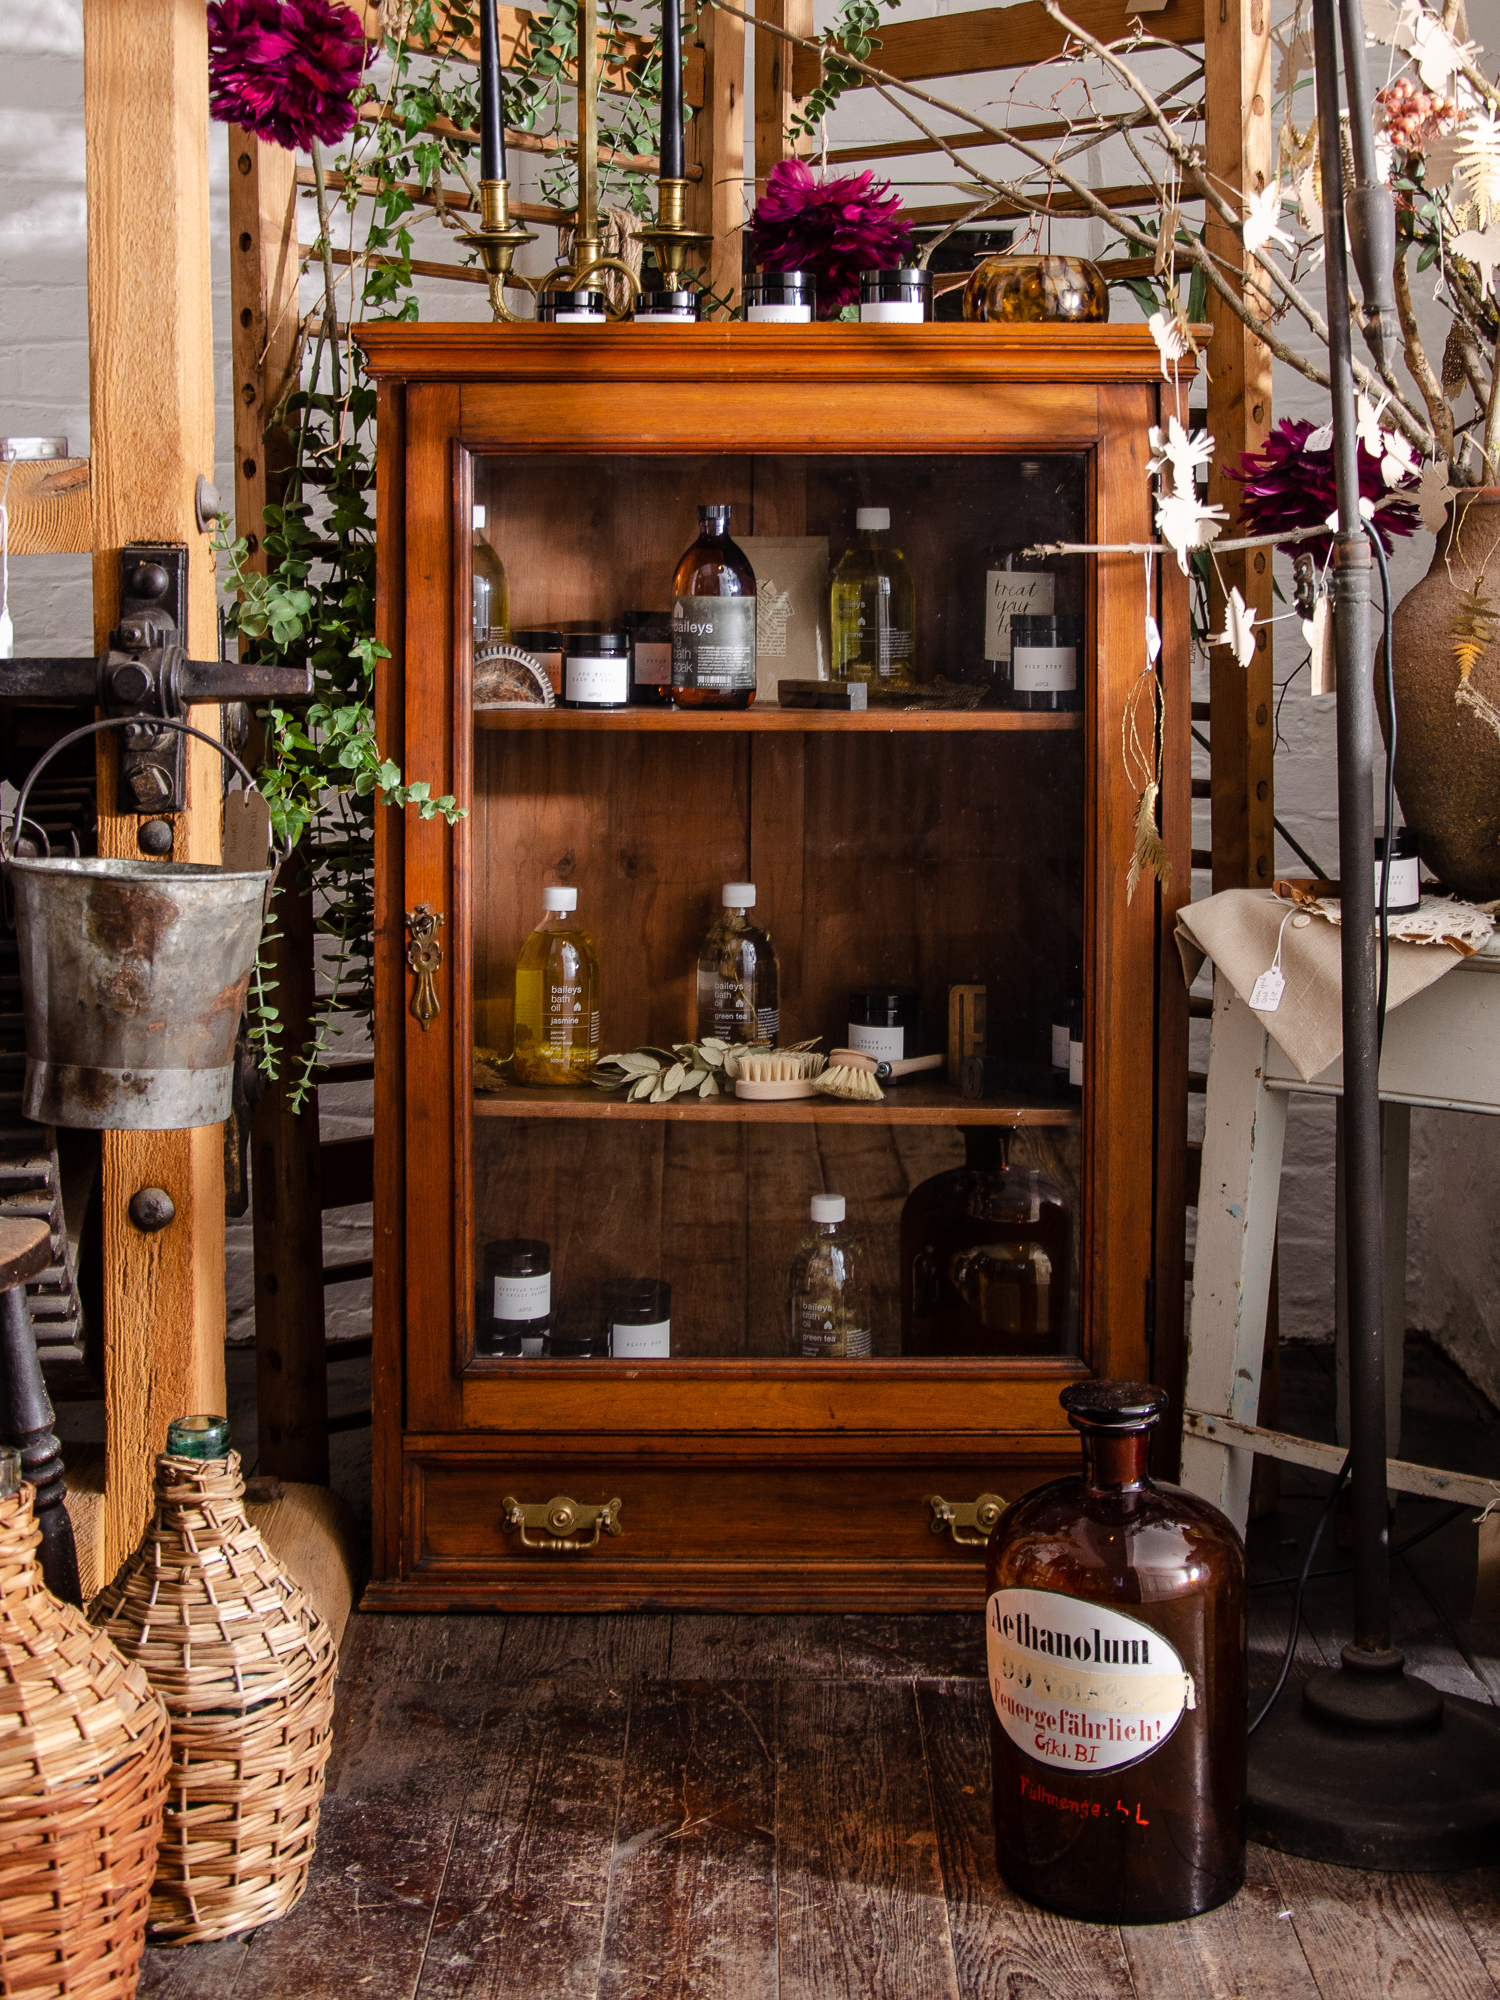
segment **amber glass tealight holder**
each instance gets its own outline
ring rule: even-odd
[[[1007,323],[1102,323],[1109,318],[1108,288],[1099,267],[1083,258],[1037,254],[991,256],[977,266],[964,289],[963,319]]]

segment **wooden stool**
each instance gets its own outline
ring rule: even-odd
[[[1257,1425],[1264,1331],[1289,1093],[1341,1096],[1342,1060],[1305,1082],[1224,974],[1216,971],[1183,1419],[1182,1484],[1222,1509],[1244,1532],[1253,1454],[1336,1473],[1345,1449]],[[1389,1014],[1380,1071],[1387,1262],[1385,1296],[1388,1452],[1399,1434],[1404,1302],[1407,1139],[1411,1104],[1500,1116],[1500,957],[1469,958]],[[1388,1489],[1485,1507],[1500,1499],[1500,1481],[1387,1458]]]
[[[46,1220],[0,1218],[0,1442],[19,1449],[24,1476],[35,1488],[35,1514],[41,1532],[40,1565],[47,1588],[61,1600],[82,1609],[75,1538],[65,1504],[64,1470],[58,1441],[53,1430],[55,1415],[45,1388],[24,1287],[52,1263],[51,1231]]]

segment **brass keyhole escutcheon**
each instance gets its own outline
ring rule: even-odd
[[[443,962],[444,952],[436,933],[444,923],[444,915],[424,903],[407,912],[405,920],[411,939],[406,953],[408,965],[418,976],[409,1011],[425,1032],[442,1008],[435,984],[435,974]]]

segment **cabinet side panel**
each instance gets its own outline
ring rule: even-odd
[[[1144,621],[1149,607],[1143,563],[1137,555],[1093,557],[1096,570],[1097,666],[1088,717],[1095,763],[1091,904],[1084,927],[1095,953],[1086,1036],[1086,1184],[1092,1188],[1092,1362],[1099,1373],[1136,1379],[1147,1370],[1146,1322],[1152,1266],[1152,1178],[1155,1074],[1156,898],[1149,876],[1127,901],[1137,799],[1152,772],[1152,709],[1148,683],[1140,678],[1146,662]],[[1150,540],[1149,430],[1157,416],[1157,395],[1151,388],[1102,388],[1097,459],[1097,540],[1102,543]],[[1122,742],[1131,698],[1139,702],[1137,734],[1148,761],[1144,769],[1122,769]]]
[[[444,954],[434,976],[438,1014],[425,1024],[410,1009],[417,975],[403,967],[405,1090],[407,1313],[416,1335],[407,1348],[406,1414],[409,1425],[456,1428],[462,1414],[452,1349],[459,1250],[457,1223],[458,1163],[468,1123],[468,1063],[456,1001],[467,925],[456,922],[455,836],[440,815],[423,821],[412,807],[404,814],[406,912],[425,905],[444,920],[434,935]],[[459,396],[456,388],[413,385],[407,396],[405,689],[405,777],[426,782],[434,796],[451,791],[455,783],[454,732],[455,451]],[[462,1074],[465,1098],[456,1096],[455,1079]]]
[[[379,1579],[399,1572],[403,1494],[401,1447],[405,1334],[404,1145],[404,1051],[401,1027],[403,952],[404,842],[396,814],[378,810],[375,816],[375,1020],[376,1078],[372,1394],[372,1572]],[[405,386],[385,381],[377,391],[377,494],[378,554],[375,634],[390,656],[376,665],[374,708],[377,740],[387,757],[405,763]]]

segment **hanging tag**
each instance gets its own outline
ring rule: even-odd
[[[1146,646],[1149,663],[1154,666],[1159,658],[1162,650],[1162,640],[1158,624],[1154,616],[1147,614],[1145,621]]]
[[[1479,1520],[1475,1589],[1471,1615],[1475,1619],[1489,1620],[1500,1616],[1500,1515],[1487,1508]]]
[[[1333,638],[1332,601],[1327,594],[1318,597],[1311,621],[1304,621],[1304,632],[1311,649],[1311,693],[1315,696],[1336,694],[1336,667]]]
[[[1275,1012],[1279,1006],[1286,984],[1283,974],[1273,966],[1258,977],[1250,995],[1249,1004],[1252,1010],[1263,1012]]]
[[[13,622],[8,609],[0,609],[0,659],[9,659],[13,657],[14,636]]]

